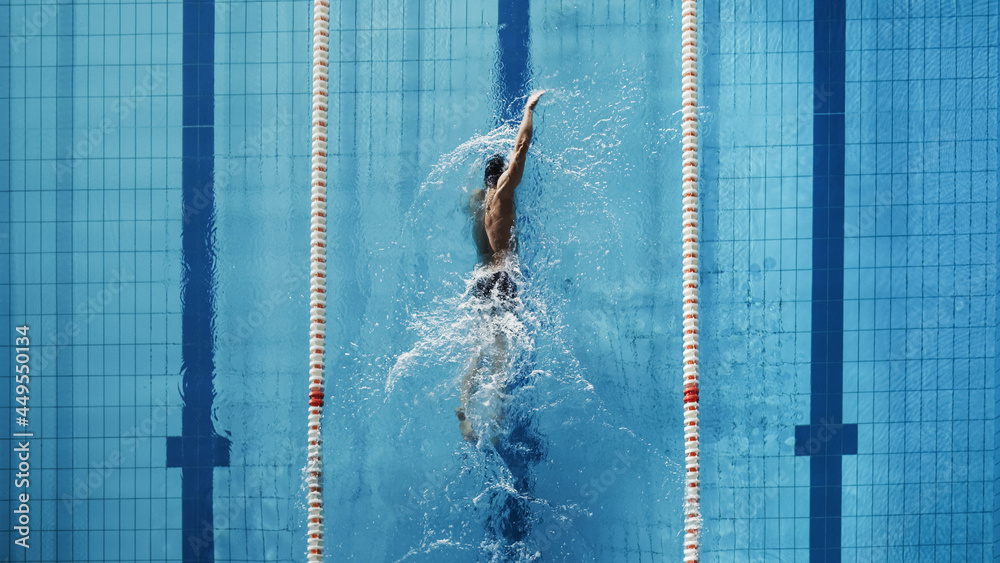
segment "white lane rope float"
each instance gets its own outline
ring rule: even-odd
[[[308,456],[306,471],[308,532],[307,562],[314,563],[322,562],[324,554],[323,483],[323,466],[321,424],[324,396],[325,373],[326,237],[328,72],[329,42],[329,0],[314,0],[313,45],[311,196],[310,317]]]
[[[698,147],[697,0],[683,0],[682,5],[682,154],[683,178],[682,182],[683,202],[683,359],[684,430],[686,469],[683,501],[684,513],[684,562],[698,562],[700,554],[700,532],[702,520],[700,506],[699,380],[699,250]]]

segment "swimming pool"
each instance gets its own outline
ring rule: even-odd
[[[681,404],[680,2],[383,1],[335,3],[331,23],[327,390],[324,422],[327,561],[672,561],[681,559],[683,456]],[[2,7],[3,191],[0,218],[4,363],[15,369],[20,326],[30,335],[27,426],[19,427],[14,376],[4,388],[2,433],[11,461],[0,470],[8,495],[0,522],[1,555],[13,561],[304,561],[308,310],[311,3],[180,0],[129,4],[12,1]],[[995,559],[997,337],[998,2],[712,1],[700,5],[702,552],[704,561],[982,561]],[[535,87],[549,90],[538,107],[527,172],[517,194],[522,309],[499,322],[513,346],[502,371],[507,398],[499,445],[464,443],[455,416],[462,370],[491,337],[468,294],[477,260],[467,205],[489,155],[510,150],[523,96]],[[15,545],[21,503],[30,507],[30,548]],[[19,444],[28,437],[30,486],[18,485]]]

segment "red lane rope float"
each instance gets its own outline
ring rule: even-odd
[[[686,465],[684,495],[684,562],[699,562],[700,552],[700,532],[702,521],[700,505],[699,379],[699,254],[698,145],[697,0],[683,0],[682,5],[682,155],[683,177],[682,182],[683,202],[682,206],[683,236],[683,391],[685,450]]]
[[[313,101],[312,132],[311,220],[309,401],[308,432],[308,458],[306,470],[308,517],[307,561],[314,563],[322,562],[324,553],[323,487],[323,468],[321,420],[324,401],[325,367],[326,237],[328,76],[329,34],[329,0],[315,0],[313,32]]]

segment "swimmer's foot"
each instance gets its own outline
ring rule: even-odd
[[[457,407],[455,410],[457,418],[459,419],[459,428],[465,440],[469,442],[478,442],[478,438],[471,428],[471,423],[466,416],[464,407]]]

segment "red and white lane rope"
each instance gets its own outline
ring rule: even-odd
[[[306,473],[308,516],[308,547],[307,560],[312,563],[322,562],[324,551],[323,488],[323,467],[321,425],[324,396],[325,374],[326,236],[327,162],[327,119],[329,35],[329,0],[314,0],[313,47],[313,94],[312,137],[310,304],[309,410],[308,457]]]
[[[685,453],[686,464],[684,502],[684,562],[695,562],[699,561],[701,520],[700,499],[699,385],[699,250],[698,149],[697,0],[683,0],[682,5],[682,80],[683,222],[683,334],[684,358],[683,381]]]

